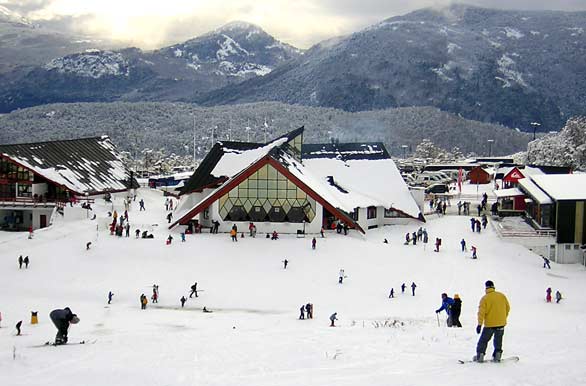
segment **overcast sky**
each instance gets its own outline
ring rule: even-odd
[[[53,25],[60,28],[120,41],[147,49],[182,41],[205,33],[231,21],[240,20],[255,23],[277,38],[301,48],[306,48],[322,40],[356,31],[389,17],[404,14],[423,7],[449,5],[453,0],[0,0],[0,4],[34,20],[51,20]],[[586,11],[586,0],[469,0],[465,3],[486,7],[508,9],[550,9],[574,11]]]

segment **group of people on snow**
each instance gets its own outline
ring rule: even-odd
[[[417,286],[413,281],[410,287],[411,287],[412,292],[412,296],[415,296],[415,290]],[[407,286],[406,285],[405,283],[402,283],[401,287],[401,293],[404,294]],[[394,288],[391,288],[388,298],[394,298]]]

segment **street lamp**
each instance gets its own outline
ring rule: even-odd
[[[489,157],[491,157],[491,155],[492,145],[494,141],[494,139],[488,139],[487,141],[489,145]]]
[[[537,122],[533,122],[529,124],[533,127],[533,140],[537,139],[536,138],[536,131],[539,126],[541,126],[541,124]]]
[[[407,145],[403,145],[401,146],[403,150],[403,157],[405,160],[406,156],[406,150],[408,147]]]

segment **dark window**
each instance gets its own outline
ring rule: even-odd
[[[367,208],[367,219],[372,219],[377,217],[377,208],[373,206]]]
[[[260,222],[265,220],[267,214],[263,207],[261,206],[254,206],[250,212],[249,211],[250,219],[254,221]]]
[[[235,221],[243,221],[247,220],[247,215],[243,207],[239,206],[233,206],[228,215],[228,220]]]

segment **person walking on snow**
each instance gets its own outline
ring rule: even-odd
[[[389,298],[394,298],[394,288],[391,288],[389,296]]]
[[[108,304],[111,304],[112,299],[114,294],[110,291],[109,290],[108,299]]]
[[[181,304],[181,307],[184,308],[184,305],[187,299],[186,300],[185,296],[182,296],[180,300]]]
[[[335,320],[339,320],[337,318],[337,312],[336,312],[332,314],[329,319],[330,319],[331,322],[330,327],[335,327]]]
[[[446,293],[442,293],[441,297],[442,299],[442,304],[440,308],[435,311],[438,315],[441,311],[445,310],[448,316],[447,321],[446,320],[447,324],[448,327],[452,327],[451,308],[454,303],[454,301],[452,298],[448,297]]]
[[[21,335],[21,331],[22,319],[21,321],[17,322],[15,326],[16,330],[17,330],[17,334],[15,335],[19,336]]]
[[[458,294],[455,294],[453,298],[454,302],[450,309],[452,321],[452,327],[462,327],[461,323],[459,319],[461,312],[461,308],[462,302]]]
[[[30,262],[28,254],[27,257],[26,255],[23,261],[25,265],[25,269],[28,269],[29,262]]]
[[[144,205],[144,201],[141,197],[141,200],[139,202],[139,211],[143,211],[143,210],[145,211],[146,210]]]
[[[413,232],[412,235],[412,239],[413,245],[416,245],[417,241],[417,236],[416,232]]]
[[[471,246],[472,255],[472,259],[477,259],[477,248],[475,246]]]
[[[312,240],[312,249],[315,250],[316,248],[316,240],[315,236]]]
[[[473,218],[470,218],[470,220],[472,232],[475,232],[476,222],[477,221]]]
[[[166,217],[167,217],[168,223],[172,223],[171,222],[173,216],[173,213],[171,212],[169,212]]]
[[[466,251],[466,242],[463,238],[460,243],[461,245],[461,251],[464,252]]]
[[[555,295],[556,299],[556,303],[559,303],[562,299],[562,295],[560,291],[558,290],[557,290]]]
[[[507,323],[507,318],[510,311],[510,305],[506,296],[502,293],[495,290],[494,283],[490,280],[485,282],[485,290],[486,294],[480,300],[478,311],[478,324],[476,328],[477,334],[481,334],[476,348],[476,353],[474,360],[478,362],[483,362],[487,346],[490,340],[494,335],[493,345],[494,343],[493,360],[499,362],[502,356],[502,342],[504,333],[504,329]]]
[[[305,309],[305,305],[302,305],[300,308],[300,314],[299,319],[301,320],[305,319],[305,313],[304,315]]]
[[[547,303],[551,303],[552,299],[552,290],[549,286],[546,290],[546,301]]]
[[[415,283],[413,281],[411,285],[412,292],[412,296],[415,296],[415,288],[417,287]]]
[[[153,289],[153,293],[151,297],[152,303],[155,304],[153,303],[158,303],[158,296],[157,292]]]
[[[140,298],[141,308],[143,310],[145,310],[148,303],[148,300],[145,294],[143,293]]]
[[[402,294],[404,294],[406,287],[405,283],[404,282],[401,286]]]
[[[551,269],[550,262],[550,260],[548,258],[544,257],[543,258],[544,261],[543,268],[546,268]]]
[[[69,307],[65,307],[67,308],[53,310],[49,315],[51,320],[57,329],[58,331],[55,340],[54,344],[59,345],[66,344],[68,340],[68,329],[71,324],[77,324],[80,320],[76,314],[72,313]]]
[[[21,254],[18,259],[19,269],[22,269],[23,261],[23,257]]]
[[[435,252],[439,252],[439,251],[441,244],[441,238],[436,238],[435,245]]]
[[[189,294],[189,298],[191,298],[194,294],[196,298],[198,297],[197,292],[197,282],[196,282],[190,287],[191,289],[191,293]]]
[[[283,260],[284,268],[285,269],[286,269],[288,264],[288,260],[286,259]]]
[[[345,274],[344,269],[340,269],[339,274],[339,284],[342,284],[343,282],[344,277],[345,279]]]

